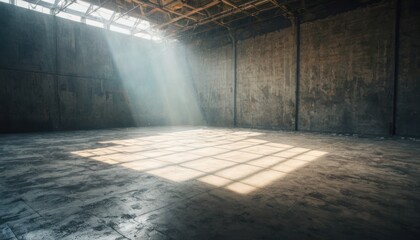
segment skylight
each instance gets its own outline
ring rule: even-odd
[[[158,41],[161,40],[159,32],[153,29],[148,21],[130,16],[123,12],[116,12],[102,7],[98,5],[92,4],[81,0],[77,0],[72,2],[69,0],[15,0],[13,4],[20,7],[52,15],[96,27],[109,29],[109,30],[146,39]],[[1,2],[12,3],[8,0],[0,0]]]
[[[70,9],[82,12],[87,12],[87,11],[89,8],[90,4],[86,2],[81,1],[77,1],[67,7],[69,9]]]

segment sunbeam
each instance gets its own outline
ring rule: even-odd
[[[200,110],[187,65],[186,54],[186,47],[180,43],[175,41],[170,42],[166,41],[158,42],[143,40],[143,44],[131,44],[121,45],[122,41],[118,40],[119,36],[107,35],[107,42],[112,55],[114,64],[119,75],[118,78],[122,83],[127,92],[126,96],[126,100],[130,108],[133,120],[138,126],[143,125],[198,125],[203,124],[203,118]]]

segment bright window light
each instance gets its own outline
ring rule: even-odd
[[[78,22],[80,22],[81,18],[79,16],[73,15],[65,12],[61,12],[56,15],[56,16],[70,20]]]
[[[50,11],[50,9],[43,7],[42,6],[33,4],[33,6],[31,3],[30,8],[31,9],[39,12],[48,14]]]
[[[101,22],[96,21],[88,19],[86,19],[86,24],[89,25],[101,28],[104,28],[104,24]]]
[[[111,25],[110,28],[110,30],[126,34],[130,34],[130,30],[123,28],[118,27],[114,25]]]
[[[118,18],[115,22],[116,23],[127,26],[131,28],[133,27],[135,23],[135,19],[133,19],[121,17],[122,18]]]
[[[155,41],[159,41],[163,39],[162,38],[157,36],[153,36],[151,39]]]
[[[149,34],[145,33],[138,33],[134,35],[134,36],[147,39],[151,40],[152,38]]]
[[[15,4],[17,4],[15,5],[21,7],[25,8],[29,8],[29,3],[22,0],[16,0]]]
[[[95,27],[104,28],[104,22],[110,25],[109,30],[142,38],[157,41],[162,40],[158,33],[151,28],[150,22],[126,15],[124,15],[125,13],[116,12],[85,1],[79,0],[71,2],[64,2],[61,0],[58,5],[59,8],[66,7],[59,12],[55,11],[55,16],[77,22],[81,22],[82,18],[85,19],[84,23]],[[43,13],[47,14],[51,14],[51,9],[54,7],[56,0],[15,0],[15,5],[21,7]],[[10,0],[0,0],[0,2],[10,3]],[[69,5],[64,5],[69,3]]]
[[[82,12],[86,12],[88,9],[90,5],[91,4],[82,1],[78,1],[76,2],[75,2],[67,7],[69,9],[70,9]]]
[[[149,28],[150,27],[150,23],[147,21],[142,20],[137,26],[137,28],[141,30],[145,30]]]
[[[101,8],[96,11],[96,12],[98,16],[105,20],[110,20],[110,19],[114,13],[115,12],[104,8]]]

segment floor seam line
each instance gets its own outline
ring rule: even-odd
[[[6,225],[12,233],[16,239],[18,239],[17,235],[15,233],[12,229],[8,222],[6,222]]]

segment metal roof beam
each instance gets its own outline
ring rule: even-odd
[[[217,5],[220,3],[220,0],[216,0],[202,7],[197,8],[189,12],[188,13],[173,19],[165,23],[161,24],[157,26],[157,29],[160,29],[164,27],[180,20],[186,18],[199,12]]]

